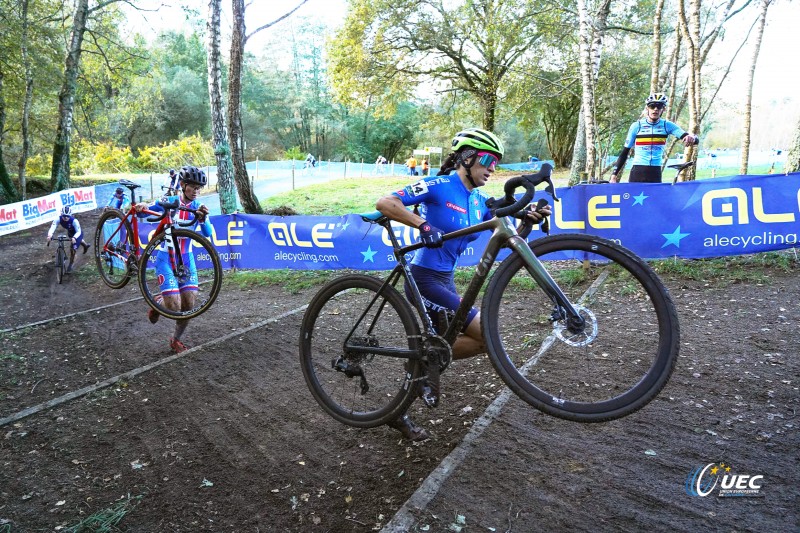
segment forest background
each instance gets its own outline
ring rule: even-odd
[[[26,176],[49,177],[52,191],[67,187],[71,175],[112,172],[160,172],[183,164],[237,166],[237,160],[303,159],[310,152],[320,160],[373,162],[379,155],[401,162],[417,147],[447,147],[454,130],[477,125],[496,131],[506,141],[506,161],[523,161],[531,154],[577,170],[586,168],[585,116],[591,116],[590,160],[598,163],[598,175],[608,155],[618,154],[630,123],[640,115],[644,97],[655,89],[671,95],[670,117],[687,130],[697,125],[704,149],[791,150],[800,142],[800,76],[788,55],[797,46],[790,25],[800,17],[800,6],[791,0],[638,0],[570,1],[556,5],[534,0],[484,0],[432,2],[417,0],[299,0],[295,3],[194,1],[168,6],[150,1],[82,0],[0,0],[0,180],[4,202],[23,197]],[[215,81],[213,58],[215,31],[219,71]],[[76,24],[83,24],[82,40],[75,49]],[[696,10],[697,40],[689,31]],[[64,111],[72,93],[72,112],[67,118]],[[227,131],[214,131],[215,116]],[[247,182],[236,178],[240,197]],[[216,116],[214,89],[220,90]],[[259,210],[242,198],[249,212]]]

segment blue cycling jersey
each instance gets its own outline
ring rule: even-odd
[[[486,205],[488,196],[478,189],[468,190],[454,170],[451,174],[422,179],[393,193],[406,206],[421,204],[421,215],[432,225],[447,233],[491,219],[492,215]],[[478,233],[446,241],[441,248],[424,248],[417,250],[411,263],[422,267],[441,272],[450,272],[455,268],[458,258],[470,242],[478,238]]]
[[[115,192],[112,196],[107,204],[107,207],[111,207],[117,209],[121,209],[123,205],[128,204],[127,195],[123,193],[121,196],[117,196]]]
[[[634,154],[633,165],[650,166],[662,166],[662,157],[668,136],[672,135],[677,138],[683,137],[687,133],[675,124],[664,119],[659,119],[656,123],[652,123],[646,118],[641,118],[631,125],[624,143],[625,148],[635,148]]]

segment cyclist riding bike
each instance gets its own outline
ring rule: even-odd
[[[418,250],[411,262],[411,270],[423,299],[426,309],[439,333],[439,312],[454,312],[460,302],[454,282],[454,273],[460,256],[471,242],[480,235],[476,234],[446,241],[441,240],[444,234],[491,219],[493,215],[487,205],[488,196],[478,189],[488,181],[505,152],[500,138],[490,132],[476,127],[457,132],[452,141],[452,153],[444,160],[436,177],[422,179],[377,201],[376,208],[388,218],[419,229],[421,242],[426,246]],[[465,326],[452,348],[453,360],[471,357],[485,352],[479,311],[473,308],[468,315]],[[429,437],[426,431],[415,424],[405,414],[388,425],[402,433],[405,438],[418,441]],[[419,390],[429,404],[435,404],[440,392],[423,383]],[[531,211],[527,214],[536,224],[551,212],[550,205]],[[405,207],[420,204],[424,218]]]
[[[70,260],[66,272],[70,273],[72,272],[76,251],[80,245],[83,247],[83,253],[84,255],[91,246],[83,241],[83,233],[79,222],[74,216],[71,206],[64,206],[61,210],[59,217],[54,219],[49,229],[46,242],[49,243],[52,239],[55,232],[59,225],[68,231],[67,233],[71,240],[70,255]]]
[[[625,139],[624,146],[612,170],[610,182],[615,183],[619,182],[619,174],[624,169],[630,150],[634,148],[634,156],[633,165],[629,177],[629,182],[661,183],[662,177],[661,168],[667,137],[671,135],[682,141],[686,147],[699,143],[699,137],[694,134],[688,133],[675,124],[665,119],[661,118],[668,103],[668,97],[662,93],[655,93],[648,96],[645,101],[645,108],[641,118],[632,124]]]
[[[178,280],[174,273],[170,259],[175,250],[163,248],[156,255],[156,272],[160,282],[161,297],[166,308],[174,310],[188,310],[194,307],[198,285],[197,270],[192,249],[188,249],[187,242],[182,242],[180,247],[184,262],[189,268],[189,276]],[[166,198],[166,202],[178,201],[179,206],[199,210],[197,221],[204,236],[210,237],[212,233],[208,216],[208,208],[197,200],[199,192],[207,183],[207,177],[202,170],[192,166],[183,166],[178,174],[178,182],[180,189],[177,195]],[[189,321],[188,319],[178,319],[175,324],[174,332],[169,342],[171,348],[176,354],[189,349],[181,340]],[[190,220],[192,215],[186,211],[176,210],[172,215],[175,222]],[[156,203],[150,206],[143,204],[136,204],[136,209],[139,213],[145,208],[154,211],[161,211],[165,209]],[[160,316],[154,309],[150,309],[147,314],[150,322],[155,324]]]
[[[169,169],[169,175],[165,183],[162,187],[166,191],[162,198],[163,201],[166,201],[166,198],[180,194],[180,185],[178,173],[173,169]]]
[[[121,209],[128,203],[128,199],[122,187],[117,187],[114,194],[109,200],[107,204],[104,209]]]

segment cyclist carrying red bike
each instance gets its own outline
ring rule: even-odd
[[[198,278],[194,256],[189,249],[182,249],[190,243],[182,242],[180,252],[186,265],[189,265],[190,275],[185,279],[175,279],[169,255],[176,252],[165,248],[156,253],[156,272],[160,283],[161,295],[165,307],[172,310],[188,310],[194,308],[198,284]],[[207,177],[202,170],[192,166],[186,166],[181,168],[178,174],[180,189],[177,195],[166,198],[166,202],[178,201],[179,206],[198,210],[197,221],[204,236],[210,237],[212,233],[210,223],[207,218],[208,208],[197,200],[200,190],[207,185]],[[174,332],[170,340],[170,347],[176,354],[189,349],[181,340],[189,321],[188,319],[178,319],[175,324]],[[175,222],[190,220],[193,215],[187,211],[175,210],[172,215]],[[137,213],[147,209],[154,211],[163,211],[163,207],[157,204],[149,206],[142,204],[136,204]],[[149,322],[155,324],[161,316],[151,308],[148,313]]]
[[[488,196],[478,189],[488,181],[504,153],[504,146],[498,137],[491,132],[476,128],[470,128],[457,133],[451,142],[453,152],[444,160],[437,176],[423,179],[378,200],[376,208],[388,218],[419,229],[421,241],[425,247],[417,250],[411,264],[411,270],[432,321],[437,326],[440,311],[455,311],[461,302],[453,280],[458,259],[470,242],[478,238],[479,234],[468,235],[459,239],[441,240],[444,234],[489,220],[493,216],[487,204]],[[486,352],[483,338],[479,311],[474,308],[469,312],[463,332],[457,338],[452,348],[453,359],[462,359]],[[388,425],[399,430],[406,439],[417,441],[429,438],[426,431],[412,422],[406,414]],[[528,213],[535,223],[541,222],[550,212],[550,206]],[[434,405],[440,392],[423,385],[421,391],[423,395],[431,395]],[[425,218],[407,209],[410,205],[420,205]]]
[[[59,225],[67,230],[68,235],[71,239],[70,256],[70,260],[66,272],[71,274],[76,253],[79,246],[83,246],[83,253],[84,255],[91,246],[83,241],[83,233],[79,221],[76,219],[70,206],[64,206],[61,211],[59,217],[53,220],[47,235],[47,244],[51,241],[56,230]]]

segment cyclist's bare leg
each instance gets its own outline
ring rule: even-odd
[[[194,307],[196,299],[196,293],[193,291],[185,291],[180,293],[180,302],[183,310],[191,309]],[[179,341],[187,326],[190,319],[182,319],[176,320],[173,338]]]
[[[453,359],[456,360],[472,357],[486,352],[486,348],[483,339],[481,328],[480,311],[466,328],[465,332],[461,334],[457,337],[452,349]]]

